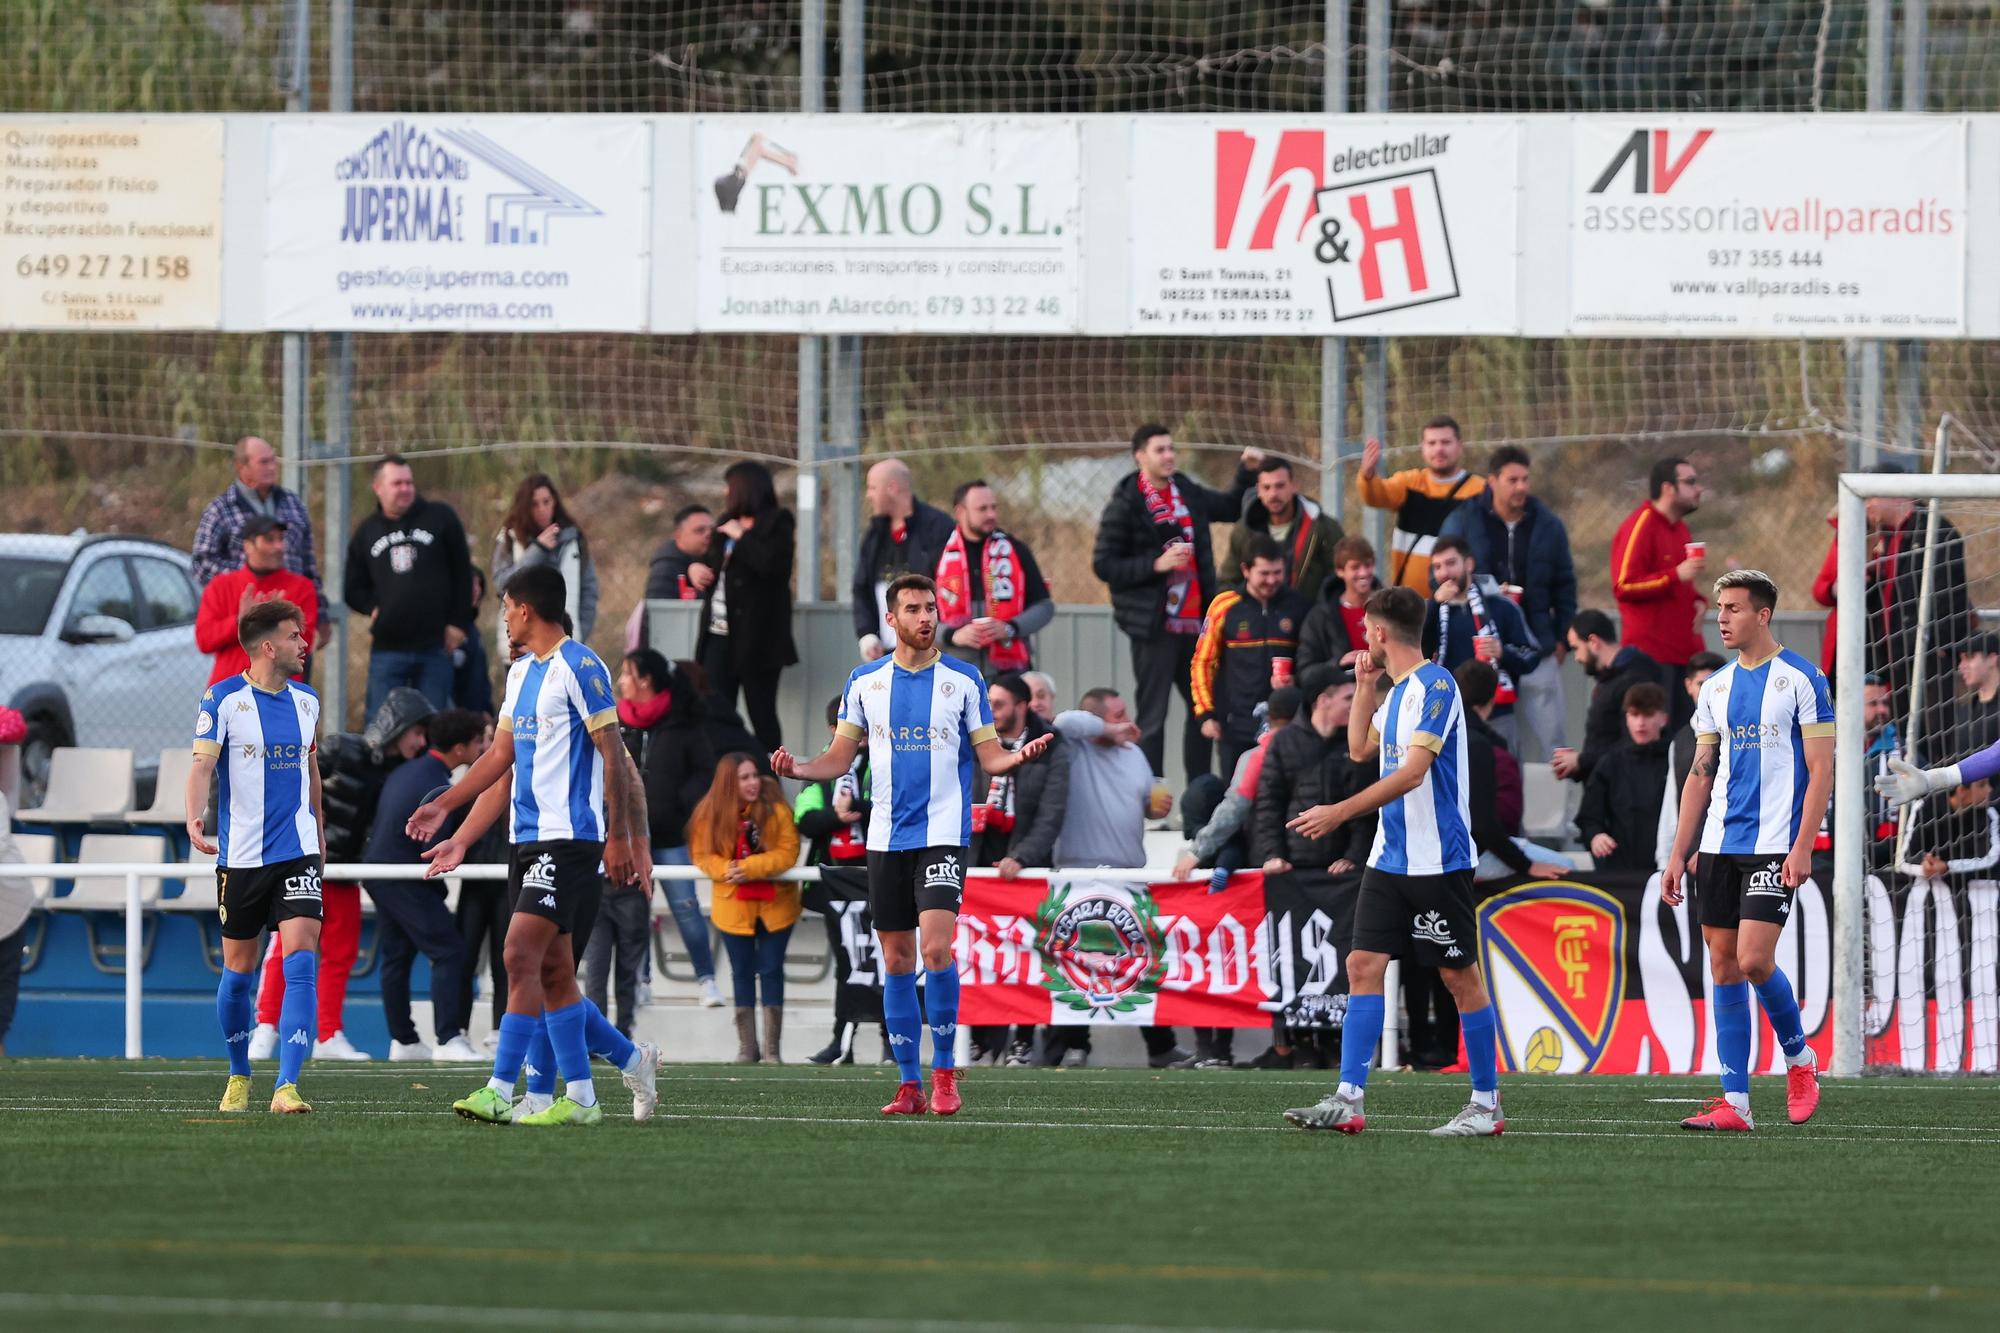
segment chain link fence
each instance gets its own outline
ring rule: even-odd
[[[1537,488],[1570,522],[1586,601],[1607,599],[1607,544],[1655,456],[1680,452],[1700,464],[1713,489],[1701,524],[1714,549],[1802,588],[1826,551],[1832,479],[1857,434],[1916,451],[1949,412],[1961,466],[1991,467],[2000,430],[2000,367],[1993,344],[1927,345],[1910,394],[1882,431],[1859,421],[1848,397],[1850,346],[1837,342],[1404,338],[1386,344],[1384,417],[1392,467],[1412,457],[1415,425],[1441,410],[1459,417],[1473,446],[1523,442],[1537,457]],[[359,335],[353,339],[352,457],[308,469],[315,514],[325,485],[345,483],[365,514],[365,459],[393,449],[414,457],[423,489],[456,505],[483,563],[514,483],[531,470],[552,472],[589,530],[604,594],[598,639],[612,646],[671,510],[692,497],[714,502],[727,459],[755,455],[789,477],[797,454],[798,338],[710,336]],[[1094,522],[1139,420],[1165,420],[1212,481],[1246,445],[1317,463],[1322,405],[1318,339],[867,338],[862,363],[862,460],[893,453],[910,460],[923,493],[938,501],[959,481],[983,474],[1001,490],[1007,523],[1034,543],[1064,602],[1105,599],[1087,564]],[[1389,7],[1388,104],[1396,112],[1853,111],[1867,106],[1864,3],[1592,0],[1563,4],[1405,3]],[[1028,0],[870,0],[866,18],[865,104],[876,112],[1317,112],[1330,52],[1323,3],[1041,3]],[[129,532],[186,548],[203,505],[229,483],[228,445],[242,433],[280,436],[282,340],[278,334],[15,334],[0,336],[0,533]],[[427,5],[355,3],[355,106],[373,112],[723,112],[796,109],[800,98],[800,4],[711,0],[443,0]],[[79,5],[0,5],[0,106],[38,112],[281,111],[289,95],[290,5],[272,0],[103,0]],[[1926,104],[1938,111],[2000,110],[2000,1],[1929,6]],[[323,105],[328,6],[314,5],[307,103]],[[1346,61],[1356,107],[1364,84],[1364,4],[1332,56]],[[1345,437],[1363,436],[1363,357],[1349,358]],[[307,339],[314,372],[324,374],[326,339]],[[839,0],[828,0],[828,43],[836,41]],[[1892,345],[1883,382],[1904,378]],[[820,589],[836,595],[828,553]],[[0,697],[16,684],[0,660]]]

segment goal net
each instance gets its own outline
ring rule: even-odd
[[[1994,637],[2000,605],[2000,478],[1985,458],[1961,464],[1980,473],[1844,476],[1839,510],[1836,687],[1840,726],[1832,839],[1835,858],[1835,1067],[1846,1072],[2000,1073],[2000,806],[1985,783],[1930,797],[1896,815],[1875,795],[1872,781],[1893,756],[1931,768],[2000,741],[2000,641]]]

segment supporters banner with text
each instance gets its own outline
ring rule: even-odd
[[[819,882],[803,885],[802,906],[830,920],[830,939],[839,1004],[838,1011],[862,1022],[879,1022],[882,1016],[882,978],[879,941],[874,932],[868,902],[866,871],[860,868],[822,866]]]
[[[647,327],[651,221],[651,124],[645,119],[602,116],[403,116],[280,117],[270,128],[264,285],[266,327],[290,330],[490,331],[505,332],[639,331]]]
[[[1950,117],[1860,121],[1844,117],[1571,117],[1569,332],[1588,335],[1952,337],[1966,332],[1967,123]]]
[[[703,330],[829,333],[1069,333],[1078,330],[1081,222],[1080,127],[1072,118],[727,116],[699,118],[695,138],[695,324]]]
[[[1224,118],[1136,117],[1131,124],[1129,217],[1131,273],[1129,331],[1144,334],[1502,334],[1519,332],[1518,194],[1521,187],[1521,122],[1505,118],[1252,116]]]

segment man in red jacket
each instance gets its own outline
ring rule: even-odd
[[[1696,469],[1684,459],[1670,458],[1658,461],[1649,472],[1650,498],[1623,520],[1609,553],[1614,595],[1620,613],[1623,641],[1659,663],[1668,675],[1667,692],[1675,710],[1671,725],[1678,727],[1692,712],[1692,704],[1679,686],[1691,657],[1706,648],[1701,626],[1708,602],[1697,586],[1706,568],[1706,551],[1693,540],[1684,519],[1700,507],[1701,489]]]
[[[281,597],[303,610],[303,631],[309,653],[315,644],[318,595],[309,579],[284,568],[286,524],[267,515],[254,515],[241,524],[240,535],[243,565],[213,578],[203,590],[195,627],[198,649],[214,656],[209,685],[241,673],[249,666],[248,658],[239,641],[238,622],[243,612],[256,603]]]

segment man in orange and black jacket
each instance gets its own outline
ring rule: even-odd
[[[1242,589],[1220,592],[1209,606],[1194,653],[1190,673],[1195,715],[1204,737],[1219,742],[1223,771],[1233,774],[1238,757],[1257,743],[1256,707],[1267,700],[1274,686],[1274,658],[1289,661],[1296,655],[1299,632],[1310,605],[1302,594],[1288,586],[1284,553],[1268,535],[1257,534],[1243,544]]]

